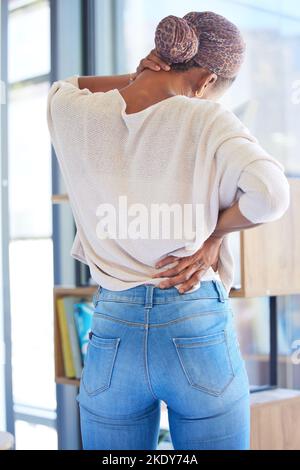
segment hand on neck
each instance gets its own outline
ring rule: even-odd
[[[125,87],[119,90],[127,104],[127,109],[128,113],[134,113],[146,108],[158,102],[173,96],[181,95],[189,97],[195,97],[200,88],[204,91],[212,74],[204,68],[196,67],[183,72],[179,72],[174,70],[166,71],[161,70],[156,72],[148,69],[140,73],[134,81]]]
[[[165,98],[177,95],[182,95],[194,98],[195,94],[188,72],[183,73],[179,73],[176,71],[165,71],[161,70],[157,72],[150,70],[144,70],[130,86],[135,87],[136,92],[143,91],[148,95]]]

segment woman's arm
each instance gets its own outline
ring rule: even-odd
[[[90,91],[94,93],[99,92],[106,92],[113,89],[120,89],[128,85],[135,78],[136,74],[125,74],[127,75],[103,76],[80,76],[78,79],[79,88],[82,89],[86,88],[90,90]]]
[[[214,231],[211,235],[211,238],[222,240],[226,234],[238,231],[255,227],[261,225],[261,223],[256,223],[252,222],[243,215],[240,209],[240,201],[238,201],[230,207],[220,212],[218,220],[216,227]]]
[[[214,231],[197,252],[190,256],[184,258],[169,256],[161,260],[156,267],[160,268],[176,261],[177,265],[165,271],[157,273],[154,278],[169,277],[158,285],[162,288],[167,288],[178,284],[182,284],[180,292],[188,291],[199,282],[204,273],[211,267],[216,271],[218,263],[220,249],[224,236],[229,233],[252,228],[262,224],[279,219],[286,211],[289,205],[289,184],[283,172],[273,161],[258,160],[249,164],[240,175],[238,182],[238,187],[242,193],[238,200],[232,205],[219,213],[217,224]]]
[[[148,69],[155,71],[159,71],[161,68],[166,71],[170,71],[170,66],[159,58],[156,54],[154,48],[146,57],[141,60],[139,64],[135,73],[126,74],[122,75],[106,76],[82,76],[78,78],[79,89],[88,88],[92,93],[99,92],[106,92],[113,89],[121,89],[130,84],[143,70]]]
[[[230,207],[220,212],[217,225],[214,231],[197,252],[190,256],[182,258],[181,257],[169,256],[161,260],[155,267],[160,268],[169,264],[177,261],[177,265],[165,271],[155,274],[152,278],[169,277],[158,285],[161,288],[167,288],[181,283],[182,285],[178,292],[182,293],[189,290],[200,281],[204,273],[211,267],[216,271],[218,263],[220,248],[225,235],[232,232],[251,228],[262,224],[250,222],[241,212],[239,208],[239,200]]]

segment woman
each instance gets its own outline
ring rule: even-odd
[[[100,286],[94,298],[95,308],[87,355],[78,398],[84,449],[155,449],[158,441],[161,400],[167,404],[171,438],[175,449],[249,449],[249,385],[234,326],[233,314],[228,295],[233,279],[233,263],[228,240],[229,233],[278,219],[285,213],[289,204],[289,189],[282,165],[265,151],[235,115],[216,101],[236,78],[244,57],[245,45],[238,28],[223,17],[211,12],[192,12],[181,18],[171,16],[164,18],[155,31],[155,49],[140,65],[135,74],[111,77],[73,77],[53,83],[48,100],[48,123],[53,143],[65,181],[77,228],[71,255],[89,265],[92,278]],[[173,214],[175,230],[165,235],[158,229],[157,208],[168,229]],[[177,229],[188,225],[193,229],[178,235]],[[178,209],[188,209],[183,218]],[[156,221],[149,230],[149,219]]]

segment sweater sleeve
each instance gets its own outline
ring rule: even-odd
[[[239,198],[239,208],[242,214],[249,220],[254,223],[261,223],[270,222],[281,218],[288,208],[290,195],[288,182],[284,174],[273,162],[266,160],[258,160],[249,164],[242,172],[238,182],[238,187],[243,192]]]
[[[221,175],[219,189],[220,205],[224,207],[228,207],[237,200],[242,214],[252,223],[264,223],[273,221],[281,218],[288,208],[290,200],[290,191],[288,181],[284,173],[284,169],[283,165],[270,155],[261,147],[257,141],[252,141],[245,138],[239,137],[226,140],[218,149],[216,156]]]
[[[86,88],[82,89],[79,88],[78,77],[77,75],[61,80],[55,81],[50,88],[47,101],[47,117],[48,125],[52,139],[54,139],[54,135],[60,130],[73,125],[84,118],[87,108],[87,103],[93,95],[91,91]]]

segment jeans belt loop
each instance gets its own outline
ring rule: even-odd
[[[152,308],[153,304],[153,294],[155,286],[154,284],[145,284],[146,289],[145,298],[145,303],[144,307],[147,308]]]

